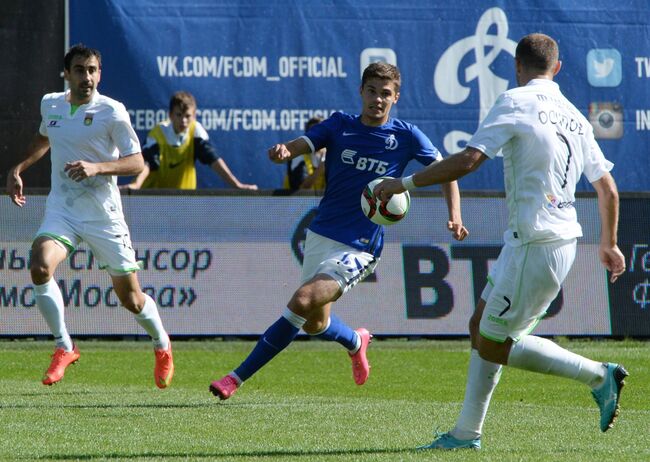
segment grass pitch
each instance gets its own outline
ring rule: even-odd
[[[209,383],[239,364],[254,344],[250,342],[212,341],[174,342],[176,373],[171,389],[158,390],[153,383],[153,354],[148,342],[79,341],[80,362],[70,367],[62,382],[50,388],[40,384],[40,378],[48,364],[53,347],[51,342],[0,341],[0,460],[255,461],[529,461],[650,461],[650,343],[627,341],[560,341],[565,347],[591,358],[623,363],[631,374],[622,393],[622,412],[614,428],[603,434],[598,430],[598,412],[587,387],[576,382],[506,368],[488,411],[481,451],[417,452],[414,447],[431,441],[434,429],[445,431],[454,424],[462,403],[468,357],[469,341],[427,341],[375,340],[368,351],[372,367],[370,379],[362,388],[353,383],[348,357],[339,345],[316,341],[295,342],[248,382],[230,399],[222,403],[208,392]]]

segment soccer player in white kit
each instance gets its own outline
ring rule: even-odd
[[[518,87],[504,92],[498,99],[464,150],[407,177],[384,181],[375,187],[375,194],[384,199],[407,189],[454,180],[478,168],[486,159],[495,157],[502,149],[509,224],[504,236],[505,244],[493,268],[470,323],[472,350],[463,406],[455,428],[449,432],[437,434],[433,442],[420,449],[480,448],[482,427],[492,393],[498,382],[502,365],[574,379],[591,387],[593,396],[600,409],[600,429],[604,432],[610,428],[618,413],[620,392],[628,372],[618,364],[596,362],[565,350],[550,340],[530,334],[556,296],[574,260],[578,238],[582,233],[574,207],[576,184],[583,172],[597,192],[601,222],[600,260],[611,273],[610,281],[614,282],[625,270],[625,260],[617,245],[618,209],[618,192],[610,171],[614,164],[606,160],[595,140],[589,121],[563,96],[553,78],[561,67],[557,43],[545,34],[532,34],[523,38],[517,46],[515,59]]]
[[[51,385],[63,379],[66,367],[79,359],[80,355],[67,330],[64,318],[64,302],[58,285],[53,277],[55,269],[82,240],[88,244],[102,269],[106,269],[111,276],[114,289],[121,303],[153,339],[155,358],[154,378],[157,386],[162,389],[170,385],[174,371],[170,339],[163,326],[154,300],[142,292],[135,271],[139,269],[124,217],[116,176],[138,174],[144,167],[140,145],[123,104],[98,93],[97,88],[101,75],[101,56],[98,51],[79,44],[72,47],[64,57],[64,76],[70,87],[66,92],[46,94],[41,103],[42,120],[39,130],[28,147],[23,160],[7,174],[7,192],[14,203],[21,208],[26,204],[21,173],[44,156],[51,148],[51,191],[47,199],[45,215],[33,243],[30,270],[36,296],[36,302],[57,343],[51,363],[42,380],[44,385]]]

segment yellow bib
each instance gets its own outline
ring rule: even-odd
[[[152,170],[143,184],[143,188],[196,189],[197,184],[194,151],[194,143],[195,121],[193,121],[188,128],[188,133],[183,144],[179,146],[173,146],[168,144],[160,125],[156,125],[148,135],[156,140],[159,148],[160,165],[158,170]]]

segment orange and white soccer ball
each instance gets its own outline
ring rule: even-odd
[[[387,201],[380,201],[373,193],[374,187],[383,180],[392,177],[380,177],[367,184],[362,193],[360,198],[362,210],[366,217],[376,224],[381,225],[390,225],[396,223],[404,218],[408,213],[410,206],[410,196],[408,190],[400,194],[395,194]]]

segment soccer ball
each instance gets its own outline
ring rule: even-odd
[[[362,193],[360,198],[362,210],[366,217],[376,224],[381,225],[390,225],[399,221],[405,217],[410,207],[410,196],[408,190],[400,194],[395,194],[387,201],[379,201],[373,193],[374,187],[383,180],[392,177],[380,177],[367,184]]]

